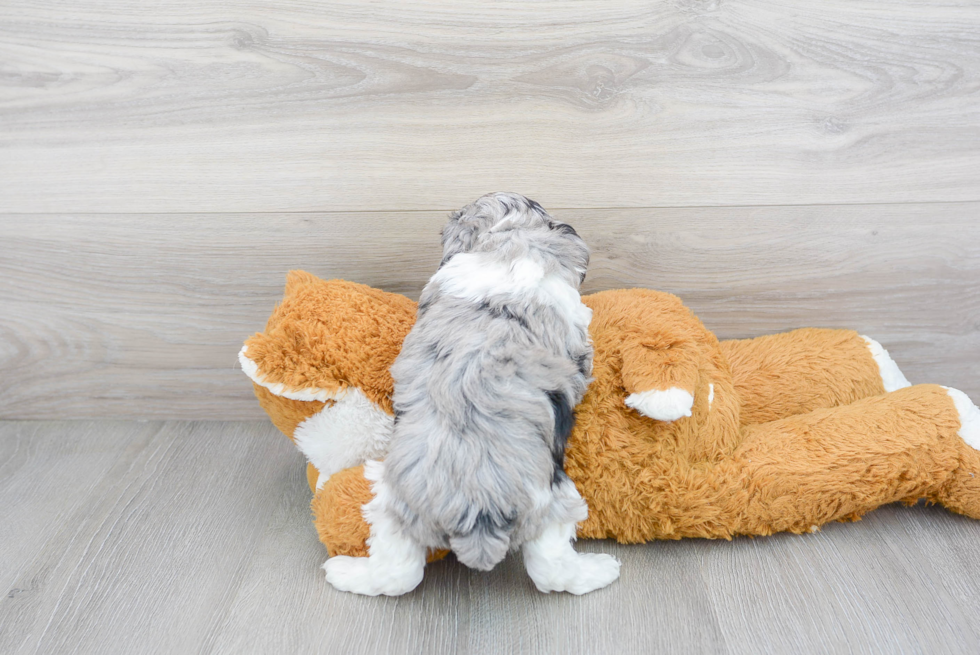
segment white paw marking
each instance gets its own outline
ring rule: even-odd
[[[336,392],[329,390],[315,387],[303,388],[290,388],[281,383],[267,381],[255,362],[247,357],[247,346],[243,346],[238,356],[242,370],[254,382],[265,388],[275,395],[295,400],[306,401],[325,401],[335,397]]]
[[[411,591],[417,587],[423,576],[423,567],[400,568],[396,567],[380,567],[368,557],[335,556],[327,560],[323,566],[327,581],[338,590],[371,596],[382,595],[397,596]]]
[[[525,543],[522,548],[526,570],[537,588],[544,593],[554,592],[565,592],[580,595],[608,586],[619,577],[621,563],[615,557],[604,554],[576,553],[570,543],[575,533],[575,523],[550,525],[539,538]]]
[[[626,405],[646,416],[658,420],[668,422],[691,416],[694,399],[693,395],[687,391],[679,388],[674,387],[664,391],[654,390],[631,394],[625,401]]]
[[[577,553],[574,564],[564,566],[561,574],[550,579],[550,588],[538,585],[539,590],[547,593],[551,591],[571,593],[575,595],[581,595],[607,586],[620,577],[621,562],[616,558],[607,554]]]
[[[426,550],[404,534],[386,509],[390,493],[384,481],[384,462],[368,461],[365,465],[365,477],[373,483],[374,498],[362,507],[362,512],[366,521],[370,526],[370,536],[367,541],[369,557],[358,557],[336,556],[327,560],[323,566],[327,581],[337,589],[364,595],[401,595],[414,589],[423,580]]]
[[[861,338],[865,340],[874,360],[878,366],[880,375],[886,392],[890,392],[911,386],[909,382],[885,349],[876,341],[867,336],[861,335]]]
[[[975,449],[980,450],[980,410],[965,393],[956,389],[944,387],[951,398],[959,414],[961,426],[958,434],[966,443]]]
[[[536,577],[532,576],[532,580],[538,590],[545,593],[556,592],[565,592],[577,595],[582,595],[607,586],[619,578],[621,565],[620,561],[611,555],[587,553],[576,553],[574,560],[563,559],[561,565],[555,568],[550,575]]]

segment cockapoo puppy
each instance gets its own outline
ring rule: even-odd
[[[406,593],[421,583],[428,548],[451,548],[459,561],[474,569],[490,570],[512,550],[521,549],[528,574],[541,592],[560,591],[582,594],[606,586],[618,578],[620,562],[609,555],[576,553],[571,544],[577,523],[587,518],[587,507],[564,470],[564,449],[574,422],[573,408],[579,403],[590,381],[593,354],[587,330],[592,312],[580,301],[579,288],[588,267],[589,249],[571,226],[555,221],[535,202],[516,194],[494,192],[453,214],[443,232],[444,260],[421,294],[417,320],[393,366],[395,422],[385,462],[367,462],[364,475],[373,481],[374,498],[363,510],[370,527],[369,558],[333,557],[324,564],[328,581],[338,589],[369,595]]]

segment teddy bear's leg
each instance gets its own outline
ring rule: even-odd
[[[368,553],[367,541],[370,536],[370,527],[364,518],[363,507],[374,498],[371,488],[371,482],[364,477],[364,467],[360,466],[338,472],[331,477],[320,490],[315,490],[311,505],[315,525],[320,541],[326,546],[329,556],[341,555],[367,557]]]
[[[736,519],[733,533],[768,534],[781,531],[808,532],[829,521],[855,518],[885,503],[930,498],[955,511],[980,518],[980,453],[972,447],[980,444],[980,411],[961,393],[936,385],[918,385],[837,407],[744,428],[742,444],[734,455],[733,468],[719,467],[716,473],[731,478],[734,493],[747,493],[741,516]]]
[[[967,395],[957,389],[947,389],[960,416],[961,427],[958,433],[962,440],[958,443],[960,464],[954,471],[950,479],[930,496],[930,500],[941,504],[952,511],[980,520],[980,410]]]
[[[911,386],[911,384],[899,368],[897,364],[879,342],[866,335],[860,335],[862,340],[865,342],[878,368],[884,390],[890,392]]]
[[[370,536],[367,541],[369,556],[365,557],[353,557],[340,555],[329,558],[323,565],[327,581],[337,589],[365,595],[400,595],[415,589],[422,580],[426,558],[426,548],[405,535],[388,509],[388,492],[383,480],[383,465],[379,462],[368,462],[365,466],[365,476],[373,482],[374,498],[364,506],[364,517],[370,526]]]
[[[834,407],[909,386],[908,382],[888,353],[874,340],[849,330],[807,328],[753,339],[724,341],[720,345],[730,365],[736,390],[741,402],[741,424],[746,425],[764,423],[822,408]]]

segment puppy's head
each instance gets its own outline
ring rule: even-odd
[[[536,202],[519,194],[506,192],[494,192],[481,197],[474,202],[451,214],[449,220],[442,233],[443,257],[440,266],[444,265],[455,255],[461,253],[497,251],[514,258],[536,251],[555,260],[563,268],[572,273],[571,279],[578,287],[584,280],[589,261],[589,249],[572,226],[555,220]]]

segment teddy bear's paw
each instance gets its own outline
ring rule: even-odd
[[[416,588],[423,578],[423,566],[383,566],[369,557],[334,556],[323,564],[327,581],[338,590],[371,596],[382,595],[395,596],[404,594]]]
[[[911,386],[910,382],[906,378],[897,365],[880,343],[869,337],[864,335],[859,335],[866,343],[871,354],[879,369],[879,372],[885,391],[890,392]]]
[[[567,557],[548,563],[544,566],[528,567],[528,572],[538,590],[546,593],[553,592],[565,592],[580,595],[608,586],[619,577],[621,564],[619,560],[611,555],[586,553],[574,553],[574,557]]]
[[[631,394],[625,400],[625,404],[643,415],[653,419],[668,422],[691,416],[694,399],[693,395],[684,389],[674,387],[667,390],[654,390]]]
[[[951,398],[959,414],[961,426],[958,434],[966,443],[975,449],[980,450],[980,410],[964,392],[948,387],[944,387]]]

